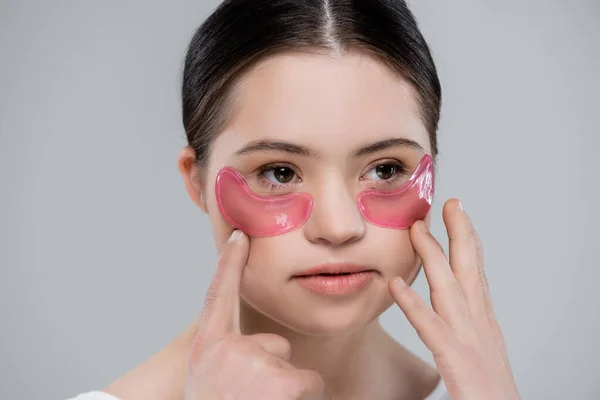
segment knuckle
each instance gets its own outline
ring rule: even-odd
[[[430,296],[432,301],[446,301],[448,301],[444,299],[451,298],[459,298],[463,297],[463,292],[461,287],[457,279],[453,279],[446,283],[440,288],[435,288],[430,289]]]
[[[237,362],[242,354],[247,352],[247,346],[242,339],[244,339],[240,336],[231,334],[224,338],[219,341],[216,350],[218,358],[221,362],[227,365],[233,362]]]
[[[290,354],[291,352],[291,345],[290,341],[283,337],[279,336],[274,339],[276,342],[277,346],[281,349],[284,354]]]
[[[460,285],[457,280],[454,280],[450,286],[450,291],[454,296],[458,297],[462,297],[463,295],[462,289],[460,286]]]
[[[313,389],[314,391],[319,393],[324,391],[326,386],[325,381],[320,374],[319,374],[315,372],[311,378],[310,379],[310,385]]]
[[[471,226],[468,231],[468,236],[472,241],[477,242],[479,238],[477,231]]]
[[[220,343],[219,354],[219,362],[222,367],[227,369],[234,368],[238,368],[243,365],[244,369],[253,373],[266,370],[278,368],[276,360],[260,349],[258,345],[254,343],[246,337],[239,335],[231,334]]]
[[[432,304],[440,304],[446,301],[446,296],[441,290],[437,289],[431,289],[430,292],[430,299]]]
[[[286,370],[284,370],[277,366],[275,366],[271,371],[270,377],[272,378],[271,387],[276,393],[280,393],[283,394],[279,397],[286,398],[296,398],[301,391],[301,385],[296,376],[290,372]]]
[[[275,367],[275,363],[274,360],[263,353],[258,353],[249,359],[249,365],[250,366],[246,367],[255,373],[259,371],[268,370]]]
[[[275,352],[284,356],[291,354],[291,345],[289,341],[285,338],[279,335],[273,334],[261,334],[257,335],[253,335],[248,338],[269,353]]]
[[[419,302],[419,298],[415,296],[415,293],[411,290],[403,290],[401,294],[404,303],[408,308],[412,308],[419,307],[420,303]]]
[[[478,269],[473,269],[464,274],[463,278],[465,283],[468,286],[464,289],[469,292],[472,292],[472,290],[477,288],[480,287],[481,282],[480,279],[480,273]]]
[[[478,281],[479,287],[484,288],[482,289],[487,289],[488,287],[489,286],[487,277],[483,269],[479,269],[478,272]]]
[[[278,340],[282,346],[286,348],[291,349],[291,345],[290,341],[286,338],[282,336],[278,335],[275,335],[275,340]]]
[[[208,289],[205,297],[203,306],[202,313],[204,316],[208,311],[208,310],[213,303],[217,296],[216,295],[216,291],[214,287],[215,285],[215,278],[213,278],[213,280]]]
[[[401,304],[405,311],[411,313],[418,313],[420,310],[420,305],[417,300],[412,295],[408,294],[404,294],[403,299]]]
[[[306,370],[301,370],[297,372],[292,380],[292,384],[290,387],[292,396],[298,396],[312,394],[322,393],[325,389],[325,382],[321,375],[314,371]]]
[[[207,290],[204,300],[202,311],[202,315],[207,315],[209,310],[219,297],[219,283],[222,279],[221,277],[222,273],[218,267],[217,270],[211,280],[211,282]]]
[[[284,347],[291,347],[289,340],[282,336],[277,334],[262,334],[261,337],[270,342],[279,346]]]

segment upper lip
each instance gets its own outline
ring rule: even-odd
[[[372,271],[374,269],[363,265],[348,263],[330,263],[316,266],[305,270],[295,275],[296,276],[304,276],[322,274],[331,274],[352,273],[356,273],[368,271]]]

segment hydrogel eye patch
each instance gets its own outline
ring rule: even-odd
[[[425,155],[422,159],[409,180],[396,190],[392,191],[385,191],[374,189],[367,189],[358,194],[357,201],[359,208],[364,218],[374,225],[394,229],[405,229],[409,227],[416,221],[425,218],[432,204],[434,188],[433,160],[429,155]]]
[[[273,196],[265,196],[257,194],[251,190],[241,175],[234,169],[230,167],[225,167],[217,174],[215,192],[219,209],[223,217],[229,224],[251,236],[260,237],[279,235],[301,227],[309,218],[312,208],[313,201],[311,195],[304,193],[295,193]]]
[[[282,195],[261,195],[252,191],[242,176],[233,168],[225,166],[216,176],[215,191],[219,210],[227,223],[251,236],[262,237],[280,235],[303,226],[310,216],[313,204],[313,197],[307,193],[294,193]],[[365,220],[377,226],[394,229],[406,229],[416,221],[425,217],[431,206],[434,188],[433,163],[430,155],[425,155],[407,182],[394,191],[375,189],[368,189],[359,193],[357,197],[357,205]]]

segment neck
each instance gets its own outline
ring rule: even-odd
[[[335,336],[312,336],[301,334],[282,325],[261,313],[242,300],[240,312],[242,334],[249,335],[260,333],[274,333],[286,338],[291,344],[292,352],[290,361],[296,368],[313,370],[319,372],[325,381],[332,398],[348,399],[359,398],[379,398],[388,398],[387,393],[393,390],[397,395],[398,388],[390,383],[399,381],[398,360],[390,355],[398,353],[398,344],[384,331],[377,318],[366,326],[356,331]]]

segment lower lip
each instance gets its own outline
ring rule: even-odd
[[[331,295],[337,295],[337,296],[350,294],[358,291],[363,288],[375,277],[375,271],[364,271],[356,273],[332,275],[316,275],[298,276],[294,279],[302,286],[308,289],[322,294]]]

